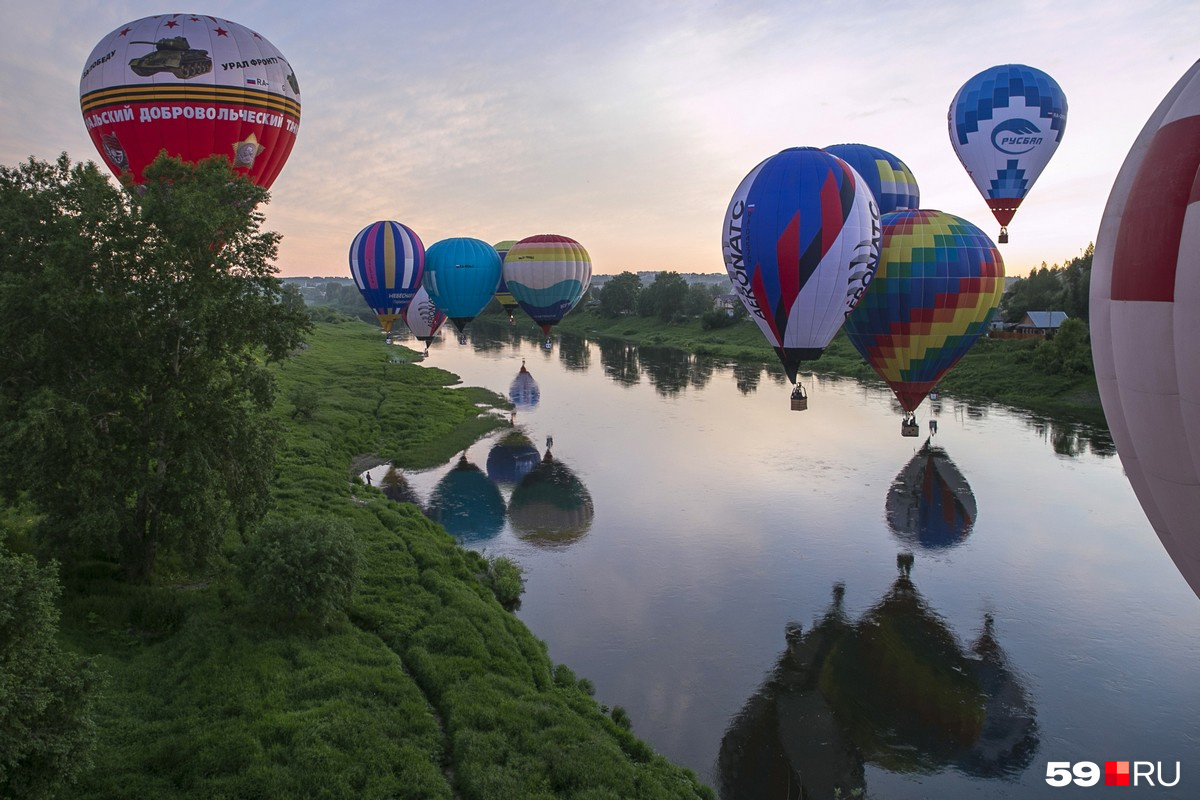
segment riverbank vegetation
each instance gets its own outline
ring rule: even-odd
[[[0,378],[0,448],[5,454],[0,511],[0,571],[6,591],[0,591],[0,797],[144,798],[712,798],[693,773],[669,763],[632,734],[626,713],[597,703],[589,682],[550,658],[545,646],[508,610],[521,583],[513,567],[463,548],[412,504],[397,503],[355,477],[365,466],[385,460],[413,470],[441,463],[505,421],[503,397],[457,386],[455,375],[416,364],[414,351],[382,344],[376,328],[329,313],[310,328],[293,315],[298,306],[261,267],[273,252],[272,240],[254,238],[262,217],[228,195],[253,190],[235,177],[166,165],[167,178],[141,193],[120,194],[91,168],[30,164],[35,178],[5,169],[0,230],[5,363],[15,366]],[[73,289],[93,311],[88,326],[128,320],[130,343],[107,350],[50,327],[63,286],[45,277],[76,268]],[[114,449],[151,454],[127,470],[94,451],[110,432],[135,426],[161,384],[171,390],[155,437],[130,436]],[[146,496],[139,489],[153,477],[164,495],[144,501],[161,528],[130,528],[163,534],[129,563],[119,533]],[[247,422],[227,431],[224,417],[184,420],[194,405],[215,404],[235,377],[249,381],[253,394],[235,399]],[[217,316],[224,290],[247,302],[278,303],[254,330],[209,331],[218,317],[234,329],[253,317]],[[137,235],[146,196],[185,193],[196,176],[214,182]],[[27,363],[38,357],[88,392],[55,397]],[[170,365],[195,359],[211,366],[173,384],[140,361],[165,358]],[[53,411],[67,403],[86,404],[71,419],[91,449],[81,452]],[[168,323],[174,338],[137,348],[139,299],[149,334]],[[213,201],[224,222],[198,233],[187,219]],[[198,268],[160,283],[148,272],[186,259]],[[38,424],[53,426],[38,451],[15,450]],[[90,283],[109,267],[128,269],[127,282]],[[69,512],[85,503],[102,508],[84,525]],[[292,327],[280,339],[254,340],[274,324]],[[105,250],[119,241],[130,243],[129,254]],[[24,452],[36,452],[37,464],[17,464]],[[31,224],[30,208],[50,223]],[[171,421],[188,424],[173,438]]]

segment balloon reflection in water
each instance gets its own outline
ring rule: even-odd
[[[787,647],[769,678],[732,721],[723,738],[718,759],[718,783],[722,798],[788,798],[850,796],[865,789],[865,763],[894,772],[923,773],[952,769],[981,778],[1007,778],[1028,768],[1039,745],[1035,710],[996,638],[993,621],[986,616],[981,634],[969,648],[964,648],[943,620],[924,601],[909,578],[912,556],[899,556],[900,575],[888,593],[857,622],[850,620],[842,607],[843,587],[835,586],[833,604],[807,634],[797,624],[787,632]]]
[[[977,511],[974,495],[965,477],[941,447],[935,446],[928,440],[899,473],[893,482],[886,500],[887,521],[894,534],[906,545],[932,549],[949,548],[961,543],[969,534],[975,522]]]
[[[397,502],[405,502],[420,505],[419,497],[407,480],[395,467],[391,466],[380,481],[380,488],[386,497]]]
[[[519,409],[527,409],[535,407],[540,399],[540,388],[527,369],[523,359],[521,368],[509,387],[509,400]]]
[[[442,525],[461,542],[466,544],[482,542],[491,539],[500,533],[503,527],[505,515],[505,503],[499,489],[479,467],[469,462],[464,452],[457,464],[436,485],[431,495],[427,513],[430,519]]]
[[[498,484],[514,485],[520,482],[541,460],[541,454],[526,434],[519,431],[512,431],[504,436],[491,447],[488,454],[486,468],[488,477]]]
[[[581,539],[590,529],[594,515],[593,503],[589,492],[575,473],[547,451],[541,462],[525,475],[513,491],[509,504],[509,516],[514,530],[518,537],[531,544],[548,548],[565,547]]]

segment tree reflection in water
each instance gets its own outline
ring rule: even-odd
[[[963,647],[944,621],[924,601],[910,578],[912,555],[898,556],[899,576],[887,594],[855,623],[842,608],[843,586],[835,585],[831,606],[807,633],[797,624],[786,631],[787,647],[767,680],[729,724],[721,743],[717,766],[718,788],[724,799],[851,797],[866,790],[865,764],[900,773],[930,773],[952,768],[978,778],[1014,778],[1031,764],[1039,743],[1035,709],[997,640],[992,618],[986,615],[980,635],[969,648]]]

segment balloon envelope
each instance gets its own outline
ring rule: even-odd
[[[723,256],[734,289],[779,357],[794,384],[800,361],[817,359],[853,309],[876,269],[880,243],[879,216],[872,196],[862,180],[846,162],[817,148],[792,148],[764,160],[749,173],[737,189],[727,209],[723,231]]]
[[[541,455],[528,436],[519,432],[511,432],[493,445],[489,451],[486,464],[487,476],[498,484],[515,485],[541,461]]]
[[[564,547],[581,539],[590,529],[594,514],[592,498],[580,479],[571,469],[555,459],[547,452],[542,461],[526,474],[513,491],[509,505],[509,514],[513,527],[519,538],[536,546],[550,548]]]
[[[422,284],[401,315],[405,323],[416,338],[427,344],[432,342],[447,317],[443,311],[439,309],[429,296]]]
[[[969,79],[955,95],[948,112],[949,135],[955,152],[1002,227],[1006,226],[1059,145],[1066,126],[1067,101],[1059,85],[1047,73],[1019,63],[990,67]]]
[[[288,158],[297,136],[300,116],[300,91],[294,72],[283,54],[263,36],[237,23],[201,14],[168,14],[144,18],[122,25],[100,40],[86,60],[80,82],[80,105],[90,137],[107,166],[117,175],[130,174],[135,182],[141,182],[143,169],[163,150],[192,163],[216,154],[224,156],[256,185],[269,188]]]
[[[1168,554],[1196,594],[1200,596],[1200,402],[1200,361],[1195,354],[1200,336],[1200,64],[1195,63],[1163,99],[1138,136],[1118,174],[1103,215],[1092,264],[1090,310],[1092,353],[1104,411],[1126,474],[1146,514]]]
[[[403,224],[392,221],[377,221],[366,227],[356,235],[350,246],[349,257],[350,272],[364,299],[378,317],[383,328],[390,332],[395,320],[400,317],[415,295],[420,285],[426,257],[424,246],[416,233]]]
[[[513,313],[519,304],[508,288],[503,276],[503,263],[511,246],[516,244],[516,240],[506,240],[493,245],[501,259],[502,269],[502,277],[496,292],[495,297],[502,307],[508,314],[511,322],[513,318]]]
[[[509,248],[504,259],[503,279],[508,289],[521,307],[548,335],[550,327],[560,321],[580,300],[590,284],[592,267],[590,257],[581,244],[568,237],[550,234],[527,237],[517,242]]]
[[[998,249],[984,233],[968,221],[938,210],[893,212],[882,217],[883,247],[874,279],[846,324],[846,333],[853,346],[891,388],[905,411],[911,412],[986,330],[1004,291],[1004,265]]]
[[[833,154],[848,163],[866,182],[876,201],[880,214],[919,208],[920,202],[919,188],[915,178],[906,164],[894,155],[880,148],[863,144],[854,143],[833,145],[823,148],[825,152]]]
[[[442,309],[460,331],[472,319],[479,314],[495,294],[501,277],[501,260],[495,249],[481,240],[468,237],[457,237],[439,241],[428,248],[423,283],[429,295],[436,305]]]

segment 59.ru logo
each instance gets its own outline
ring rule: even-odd
[[[1105,761],[1103,768],[1103,786],[1148,786],[1171,787],[1176,786],[1180,779],[1180,762],[1175,762],[1174,781],[1168,781],[1164,779],[1162,762],[1139,761]],[[1088,761],[1072,762],[1049,761],[1047,765],[1047,784],[1056,787],[1066,786],[1073,783],[1078,786],[1088,787],[1096,785],[1100,782],[1101,770],[1097,763]]]

